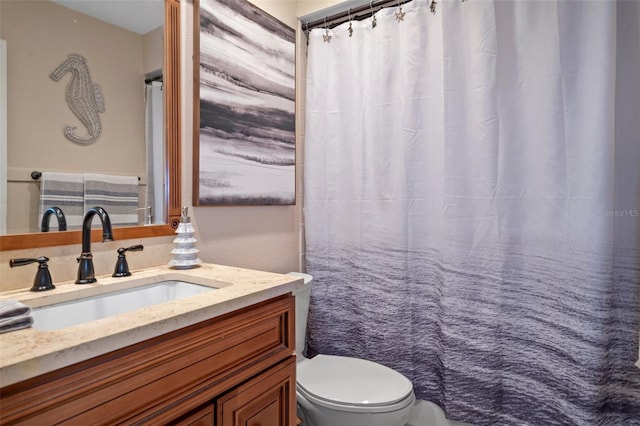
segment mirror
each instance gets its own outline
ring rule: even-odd
[[[163,77],[165,152],[165,214],[168,223],[164,225],[131,226],[114,228],[114,236],[115,240],[168,235],[173,234],[178,223],[181,209],[180,188],[180,95],[179,87],[180,83],[180,53],[179,49],[180,27],[180,5],[179,0],[165,0]],[[81,231],[65,231],[48,233],[24,233],[0,236],[0,250],[11,250],[72,244],[78,244],[81,240]],[[98,168],[101,160],[95,158],[85,162],[93,167]],[[9,192],[7,204],[11,205],[13,200]],[[31,125],[37,125],[36,114]],[[37,27],[29,26],[32,30],[37,31]],[[96,230],[96,240],[100,238]],[[71,141],[67,141],[68,145],[73,145]],[[120,2],[120,7],[127,2]],[[46,70],[48,75],[51,70]]]

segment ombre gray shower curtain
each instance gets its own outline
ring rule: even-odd
[[[631,1],[442,0],[433,14],[427,0],[416,0],[403,6],[402,20],[397,6],[377,12],[375,28],[371,19],[341,25],[333,30],[315,29],[309,35],[306,99],[304,182],[307,271],[314,276],[309,328],[309,355],[324,353],[367,358],[397,369],[412,380],[418,397],[441,405],[448,417],[480,425],[640,425],[640,370],[636,366],[640,325],[640,67],[639,4]]]

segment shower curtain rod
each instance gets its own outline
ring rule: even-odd
[[[163,75],[161,74],[159,75],[145,78],[145,84],[149,84],[150,83],[160,81],[158,82],[163,82]]]
[[[305,32],[309,31],[315,28],[324,28],[331,29],[350,20],[362,20],[371,17],[374,13],[383,8],[389,6],[400,6],[413,0],[379,0],[377,1],[373,1],[364,5],[347,9],[329,16],[326,16],[321,19],[317,19],[313,21],[302,22],[302,27]]]

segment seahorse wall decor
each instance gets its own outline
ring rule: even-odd
[[[69,125],[65,126],[64,131],[65,136],[74,143],[85,145],[94,142],[99,136],[101,132],[101,123],[99,113],[104,113],[106,109],[100,85],[92,83],[91,77],[84,56],[77,54],[69,54],[67,59],[50,74],[50,78],[55,81],[59,81],[63,75],[70,71],[72,75],[71,79],[66,88],[66,100],[71,110],[87,129],[88,134],[85,136],[80,136],[75,133],[76,127]]]

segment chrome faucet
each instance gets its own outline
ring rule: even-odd
[[[84,284],[93,283],[97,281],[95,277],[92,255],[90,250],[91,238],[91,226],[93,217],[97,214],[102,223],[103,238],[103,242],[108,241],[113,241],[112,229],[110,219],[106,211],[101,207],[96,206],[87,210],[83,219],[82,236],[82,252],[78,259],[79,266],[76,284]]]
[[[67,228],[65,216],[62,210],[58,207],[54,207],[50,207],[46,209],[43,215],[41,223],[41,232],[49,232],[49,226],[50,218],[52,215],[56,217],[58,224],[58,231],[66,231]]]

